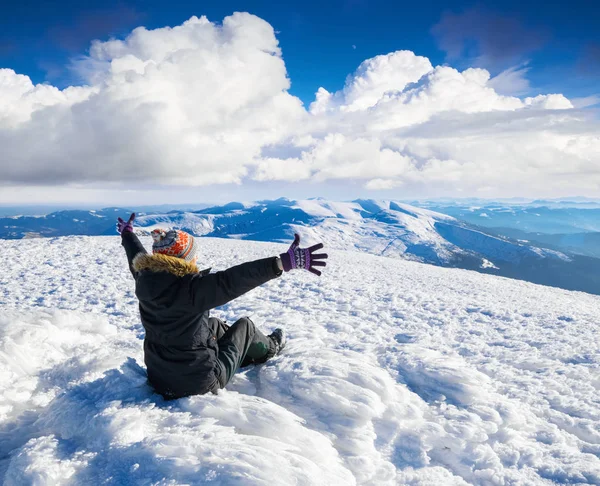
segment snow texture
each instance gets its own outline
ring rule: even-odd
[[[436,485],[600,484],[600,364],[597,313],[600,297],[476,273],[365,254],[330,250],[329,265],[320,280],[307,272],[287,274],[213,312],[229,322],[247,314],[265,332],[282,325],[290,337],[283,354],[263,365],[240,372],[219,395],[196,396],[167,403],[147,386],[142,353],[143,334],[133,284],[118,237],[76,237],[3,241],[0,289],[0,476],[6,485],[127,484],[316,485],[391,484]],[[200,240],[202,264],[217,269],[284,251],[286,245],[205,238]]]

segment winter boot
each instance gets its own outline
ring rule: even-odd
[[[266,359],[269,359],[279,354],[284,348],[286,344],[286,337],[285,332],[280,328],[276,328],[268,337],[273,344],[272,348],[268,352]]]

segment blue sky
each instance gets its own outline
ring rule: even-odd
[[[571,97],[584,97],[598,94],[600,81],[600,9],[597,0],[472,2],[456,1],[430,1],[412,2],[365,0],[282,2],[262,1],[229,1],[209,2],[140,0],[136,1],[74,1],[48,2],[24,0],[4,2],[0,22],[0,65],[30,76],[35,83],[46,82],[62,87],[82,82],[68,69],[70,59],[85,54],[92,39],[106,40],[112,36],[123,37],[139,24],[150,28],[178,25],[193,15],[205,15],[215,23],[235,11],[249,11],[268,21],[276,30],[292,86],[290,92],[309,104],[320,85],[331,91],[340,90],[346,77],[366,58],[406,48],[429,58],[434,65],[450,62],[456,68],[478,65],[489,70],[493,75],[507,68],[528,63],[528,77],[533,92],[559,92]]]

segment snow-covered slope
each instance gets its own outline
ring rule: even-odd
[[[291,339],[284,353],[267,364],[239,373],[222,393],[165,402],[146,385],[142,353],[143,338],[132,281],[118,237],[71,237],[4,242],[0,260],[4,270],[0,276],[0,475],[5,485],[116,484],[301,484],[305,485],[400,484],[600,484],[600,370],[598,312],[600,297],[455,269],[330,249],[329,265],[320,280],[307,272],[287,274],[212,313],[230,322],[247,314],[265,331],[284,325]],[[206,238],[200,240],[203,263],[216,269],[283,251],[285,245]]]

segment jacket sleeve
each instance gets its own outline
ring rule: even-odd
[[[134,257],[140,253],[148,254],[140,241],[136,235],[132,232],[127,231],[121,234],[122,240],[121,244],[125,249],[129,265],[129,268],[133,276],[135,277],[135,272],[132,265]]]
[[[220,306],[281,275],[282,271],[277,257],[272,257],[246,263],[221,271],[203,276],[199,274],[192,277],[190,285],[190,298],[195,309],[200,313]]]

